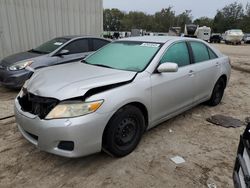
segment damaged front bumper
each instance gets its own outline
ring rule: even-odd
[[[106,114],[95,113],[80,117],[63,119],[47,120],[40,119],[37,115],[34,115],[28,112],[24,112],[21,107],[17,98],[15,101],[15,112],[16,120],[18,128],[24,137],[38,148],[43,151],[62,156],[71,158],[84,156],[99,152],[101,151],[102,147],[102,136],[106,125],[110,117]]]

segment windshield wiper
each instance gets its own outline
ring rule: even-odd
[[[81,62],[87,64],[95,66],[97,66],[101,67],[114,69],[114,68],[106,65],[100,64],[92,64],[88,62],[84,59],[82,60],[81,61]]]
[[[100,64],[90,64],[92,65],[101,67],[114,69],[114,68],[106,65]]]
[[[82,59],[81,62],[84,63],[89,64],[85,59]]]

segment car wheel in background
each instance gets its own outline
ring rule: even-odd
[[[218,105],[221,101],[223,97],[226,84],[223,78],[220,78],[216,83],[212,93],[212,95],[209,101],[207,101],[207,104],[210,106],[214,106]]]
[[[103,150],[112,155],[116,157],[122,157],[127,155],[133,151],[137,146],[140,141],[142,136],[145,129],[145,119],[141,110],[136,107],[131,105],[127,105],[116,112],[111,119],[108,124],[104,132],[103,139]]]

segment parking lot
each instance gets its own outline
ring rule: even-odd
[[[233,187],[232,176],[233,167],[240,135],[243,131],[244,127],[235,129],[216,126],[206,121],[211,115],[219,114],[231,116],[239,119],[243,121],[249,116],[250,106],[250,100],[249,96],[250,90],[250,53],[250,45],[235,46],[220,44],[216,44],[215,46],[231,58],[233,69],[231,79],[222,102],[219,106],[213,108],[203,105],[197,107],[164,123],[149,131],[144,135],[142,141],[134,152],[128,156],[120,159],[112,158],[104,153],[98,154],[83,158],[75,159],[69,159],[56,156],[40,151],[22,137],[18,131],[16,126],[14,117],[2,119],[13,115],[13,100],[17,94],[17,91],[9,90],[0,86],[0,120],[0,140],[0,187],[178,187],[193,188],[207,187],[207,184],[213,183],[222,188]],[[169,159],[177,155],[181,156],[187,161],[183,164],[179,165],[175,164]]]

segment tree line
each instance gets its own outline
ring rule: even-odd
[[[136,28],[139,29],[144,29],[148,31],[155,32],[168,32],[170,27],[181,27],[183,33],[185,24],[189,24],[191,23],[196,24],[200,26],[206,26],[211,27],[213,32],[222,33],[229,29],[241,29],[245,32],[250,32],[250,4],[247,4],[245,8],[241,3],[235,2],[234,3],[227,5],[222,9],[218,10],[214,18],[203,17],[193,20],[192,14],[192,10],[186,10],[180,14],[176,14],[172,7],[164,8],[160,11],[152,15],[141,12],[136,11],[124,12],[117,9],[104,9],[104,31],[129,31]]]

